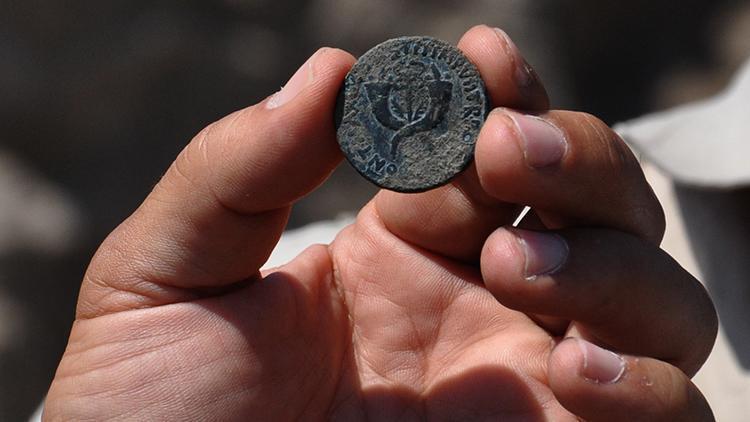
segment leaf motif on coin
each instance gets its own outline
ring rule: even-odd
[[[364,84],[367,95],[372,107],[372,112],[378,122],[385,127],[396,131],[390,138],[390,154],[393,159],[397,156],[399,142],[404,138],[419,132],[431,130],[441,121],[448,109],[453,86],[452,82],[440,80],[440,71],[433,65],[431,72],[438,80],[424,82],[415,87],[411,85],[399,85],[388,82],[370,82]]]
[[[490,106],[483,82],[476,68],[454,46],[430,37],[405,37],[387,41],[373,48],[362,56],[347,75],[338,106],[337,137],[342,150],[349,161],[360,173],[379,186],[403,192],[418,192],[444,184],[468,165],[472,158],[476,139]]]

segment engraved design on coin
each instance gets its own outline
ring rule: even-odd
[[[450,44],[428,37],[403,37],[381,43],[363,55],[357,62],[347,76],[337,106],[337,137],[342,150],[349,161],[361,174],[380,187],[402,192],[420,192],[445,184],[467,167],[473,157],[475,142],[490,106],[483,82],[475,66]]]
[[[448,81],[443,81],[439,69],[433,64],[429,71],[434,79],[430,80],[423,68],[423,63],[415,61],[408,65],[423,82],[417,85],[403,84],[399,85],[393,82],[372,82],[364,84],[372,108],[372,112],[382,125],[395,131],[390,140],[390,158],[396,159],[397,155],[398,143],[405,137],[419,132],[433,129],[442,119],[447,111],[452,92],[452,83]]]

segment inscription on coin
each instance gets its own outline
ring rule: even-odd
[[[349,162],[364,176],[380,187],[402,192],[419,192],[443,185],[467,167],[473,158],[476,140],[490,106],[483,82],[476,67],[451,44],[429,37],[401,37],[384,42],[371,49],[360,58],[346,77],[337,106],[336,126],[338,142]]]

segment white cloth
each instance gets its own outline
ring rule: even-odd
[[[748,60],[728,88],[720,94],[704,101],[689,104],[669,110],[649,115],[615,126],[615,130],[646,158],[676,181],[690,185],[714,187],[732,187],[750,184],[750,60]]]

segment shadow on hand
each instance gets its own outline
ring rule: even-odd
[[[258,405],[249,401],[263,402],[259,412],[272,418],[282,414],[292,417],[322,417],[335,420],[389,420],[436,419],[440,420],[521,419],[525,421],[545,420],[544,401],[530,389],[528,378],[498,363],[494,357],[503,351],[493,351],[486,360],[464,370],[443,374],[424,391],[415,391],[404,381],[382,379],[375,385],[363,385],[358,362],[364,361],[355,357],[352,345],[352,334],[347,315],[336,309],[338,301],[329,299],[331,292],[327,283],[320,283],[324,288],[311,287],[299,278],[284,272],[276,272],[261,281],[239,289],[225,296],[199,301],[202,306],[231,324],[243,337],[235,347],[241,347],[255,367],[243,384],[255,392],[240,412],[252,411],[259,418]],[[263,389],[273,390],[268,395],[256,392]],[[298,400],[304,405],[295,410]]]
[[[516,418],[526,421],[547,420],[543,413],[542,405],[527,385],[519,376],[508,369],[489,365],[475,367],[445,379],[424,393],[420,394],[402,386],[379,386],[362,388],[357,379],[348,380],[356,390],[359,408],[350,413],[333,413],[332,417],[347,420],[353,418],[365,420],[373,419],[378,420],[483,420],[487,419],[508,421]]]

